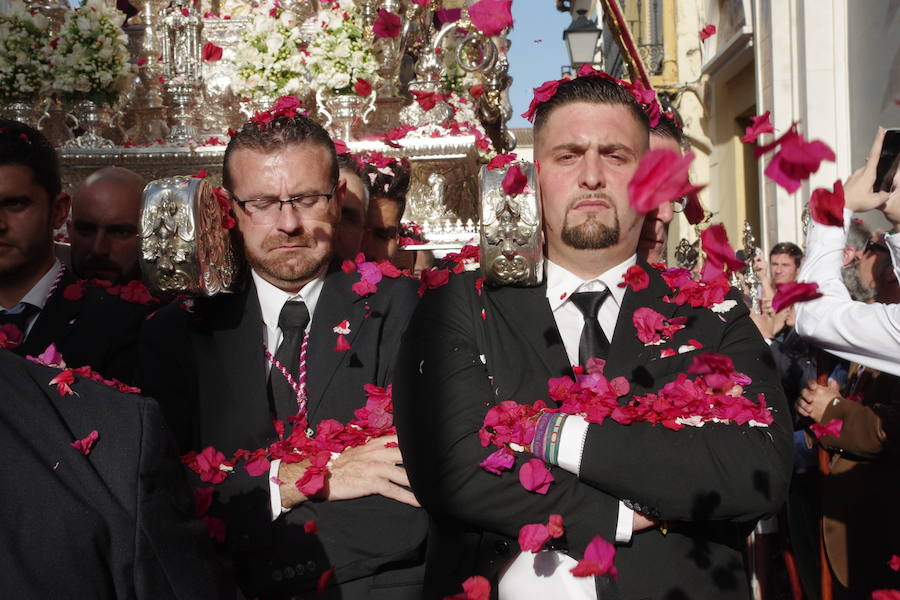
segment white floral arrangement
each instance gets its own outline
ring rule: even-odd
[[[22,3],[11,3],[0,14],[0,101],[4,102],[33,100],[45,89],[49,74],[49,67],[45,48],[48,42],[48,21],[43,15],[30,13]]]
[[[68,13],[57,38],[50,43],[53,49],[49,58],[52,78],[50,87],[59,94],[64,103],[73,104],[83,100],[90,100],[98,104],[113,105],[130,86],[137,69],[131,64],[127,44],[127,36],[122,28],[126,16],[103,0],[86,0],[80,7]]]
[[[337,0],[329,6],[322,8],[313,19],[315,32],[306,50],[305,63],[309,71],[313,89],[345,94],[355,93],[358,80],[362,80],[372,87],[363,89],[377,89],[382,82],[378,73],[379,65],[373,53],[372,45],[365,32],[360,9],[350,0]]]
[[[289,95],[302,96],[308,90],[303,57],[301,50],[302,40],[299,26],[293,19],[291,13],[287,11],[277,2],[263,3],[253,11],[248,27],[243,34],[235,53],[234,65],[235,75],[231,85],[232,90],[239,98],[248,99]]]

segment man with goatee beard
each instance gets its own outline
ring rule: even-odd
[[[346,273],[332,255],[345,185],[340,183],[334,145],[324,129],[305,117],[274,110],[270,123],[248,122],[231,140],[224,155],[223,178],[249,267],[246,288],[239,293],[197,300],[190,313],[176,302],[148,322],[142,336],[141,353],[145,392],[159,400],[183,452],[211,447],[229,459],[237,450],[262,451],[290,432],[297,417],[308,419],[307,434],[351,421],[366,404],[365,385],[389,386],[399,339],[417,302],[416,285],[411,279],[383,277],[374,293],[360,294],[351,287],[362,279],[359,272]],[[333,448],[323,489],[309,497],[294,484],[302,481],[311,461],[270,460],[268,468],[249,472],[241,462],[215,489],[210,515],[225,522],[224,539],[221,550],[248,598],[417,598],[421,596],[422,567],[427,518],[410,491],[395,435],[386,435],[348,449]]]

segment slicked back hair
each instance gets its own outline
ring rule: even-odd
[[[674,120],[669,118],[665,114],[661,114],[658,125],[650,130],[651,135],[653,135],[674,140],[680,148],[685,149],[687,145],[683,130]]]
[[[52,203],[62,190],[60,162],[56,151],[44,135],[33,128],[20,122],[12,120],[0,119],[0,166],[11,165],[19,165],[29,168],[32,173],[32,181],[44,189],[48,196],[48,200]]]
[[[245,123],[239,132],[232,137],[225,151],[223,161],[223,186],[228,190],[234,190],[230,164],[231,153],[240,149],[247,149],[263,153],[273,153],[288,147],[309,144],[319,145],[328,153],[331,164],[330,180],[333,186],[338,183],[339,171],[336,153],[332,139],[322,126],[305,116],[299,115],[293,118],[279,116],[267,124],[262,124],[252,121]]]
[[[538,139],[552,112],[562,106],[578,102],[607,105],[621,105],[630,111],[643,130],[649,133],[649,121],[647,115],[629,92],[613,80],[590,76],[583,76],[564,81],[560,83],[554,96],[539,105],[536,109],[533,127],[534,139]]]

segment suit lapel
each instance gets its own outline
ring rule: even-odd
[[[649,266],[645,260],[639,258],[637,264],[645,270],[649,277],[649,284],[647,288],[636,292],[628,288],[623,298],[613,337],[610,344],[610,353],[606,362],[605,374],[610,378],[621,375],[629,377],[632,369],[636,366],[645,364],[658,355],[658,346],[645,346],[637,337],[637,333],[632,318],[636,309],[643,307],[650,308],[668,318],[673,316],[678,306],[673,303],[664,302],[662,298],[672,292],[657,270]]]
[[[368,322],[367,313],[373,312],[369,302],[351,290],[351,277],[339,270],[332,270],[326,278],[315,307],[310,329],[307,358],[307,378],[308,410],[310,422],[322,403],[324,395],[340,365],[351,360],[354,355],[354,343],[359,339],[360,333]],[[346,335],[351,350],[340,352],[334,350],[338,335],[333,329],[344,320],[350,321],[350,333]]]
[[[208,316],[208,322],[215,324],[215,330],[203,331],[203,322],[193,336],[199,376],[201,407],[204,415],[219,415],[214,419],[201,419],[209,429],[202,432],[204,443],[226,447],[255,443],[254,448],[268,445],[274,432],[266,393],[266,372],[263,345],[263,323],[256,290],[251,281],[246,292],[232,296],[223,296],[210,301],[198,311],[202,318]]]
[[[510,322],[512,330],[524,339],[537,356],[541,358],[552,377],[572,375],[572,369],[551,309],[546,297],[547,288],[545,283],[540,286],[531,288],[517,288],[511,287],[485,288],[485,294],[490,301],[497,305],[498,310],[487,315],[487,319],[502,318]]]
[[[63,292],[68,285],[78,281],[67,268],[65,269],[55,289],[45,304],[23,344],[15,352],[21,355],[37,355],[43,352],[51,342],[56,341],[58,347],[60,341],[66,339],[73,325],[73,321],[78,317],[82,309],[83,299],[67,300],[63,297]]]

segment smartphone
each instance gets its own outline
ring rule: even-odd
[[[883,191],[890,192],[893,179],[898,169],[898,164],[900,164],[900,128],[892,128],[886,130],[882,145],[879,161],[877,165],[875,181],[873,188],[875,192]]]

